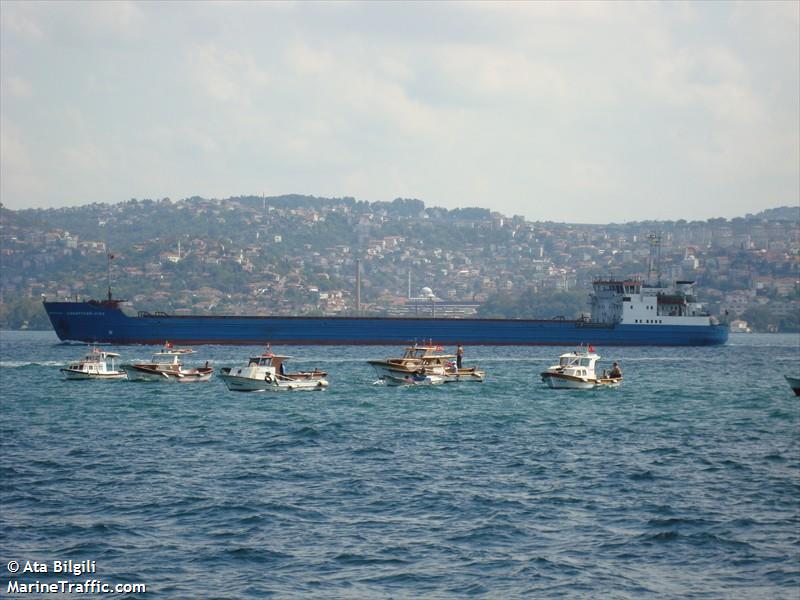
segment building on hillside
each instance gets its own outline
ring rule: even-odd
[[[450,299],[445,300],[436,296],[430,287],[423,287],[420,292],[420,296],[408,298],[403,304],[392,304],[385,309],[388,316],[421,317],[434,317],[461,318],[474,316],[480,304],[479,302]]]

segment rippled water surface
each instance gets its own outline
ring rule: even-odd
[[[800,371],[799,337],[786,335],[736,335],[722,348],[597,348],[606,366],[619,359],[626,378],[620,389],[558,392],[544,388],[536,376],[566,348],[466,348],[465,364],[478,363],[488,371],[487,382],[408,389],[379,386],[365,361],[398,353],[389,347],[285,347],[295,367],[319,367],[329,372],[330,388],[322,392],[247,395],[228,392],[220,380],[191,384],[63,381],[58,368],[83,354],[85,346],[59,344],[52,333],[1,332],[0,359],[0,595],[5,595],[9,581],[55,581],[53,574],[9,575],[7,561],[95,560],[98,571],[91,577],[114,583],[144,582],[149,590],[134,597],[327,598],[441,598],[471,596],[499,598],[797,598],[800,593],[800,399],[792,394],[782,375]],[[255,347],[198,346],[195,363],[229,367],[243,362]],[[149,358],[152,347],[109,347],[127,361]]]

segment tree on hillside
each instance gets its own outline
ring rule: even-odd
[[[46,330],[51,328],[51,324],[45,312],[41,299],[37,298],[22,298],[8,303],[0,304],[0,328],[7,329],[13,329],[28,328],[36,330]]]
[[[556,317],[563,317],[567,319],[577,319],[587,308],[587,297],[585,292],[567,292],[556,290],[545,290],[538,292],[533,288],[529,288],[517,295],[508,294],[504,292],[493,295],[478,308],[478,316],[488,318],[511,318],[550,319]]]

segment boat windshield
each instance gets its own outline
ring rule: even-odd
[[[152,362],[159,364],[176,364],[180,363],[179,356],[177,353],[163,352],[155,352],[152,357]]]
[[[579,366],[588,367],[592,365],[595,359],[587,357],[565,356],[560,357],[559,366]]]

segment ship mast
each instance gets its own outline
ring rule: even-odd
[[[114,257],[110,253],[109,249],[108,244],[106,244],[107,266],[107,291],[108,301],[111,302],[112,300],[111,279],[110,275],[111,267],[111,259]]]
[[[361,260],[357,258],[356,263],[356,316],[361,316]]]
[[[105,231],[105,247],[107,262],[107,297],[109,304],[112,300],[111,281],[111,260],[113,256],[110,252],[109,238],[110,238],[108,223],[109,214],[108,214],[98,219],[98,226],[104,227]]]
[[[657,287],[661,287],[662,282],[661,269],[661,234],[654,232],[648,235],[648,239],[650,243],[650,251],[648,265],[648,274],[647,281],[648,285],[652,285],[653,279],[653,272],[655,271],[657,279]]]

